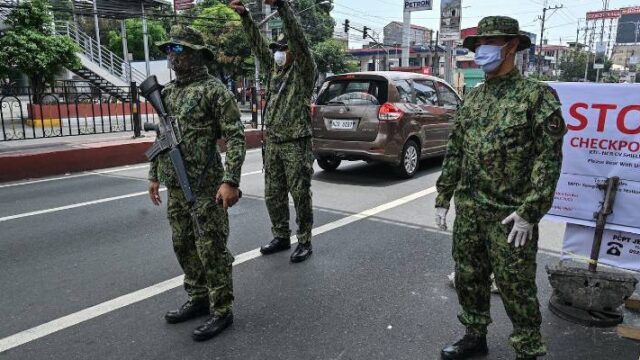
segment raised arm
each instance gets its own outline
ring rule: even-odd
[[[287,40],[289,49],[294,56],[298,65],[303,73],[308,74],[312,77],[312,81],[315,81],[316,75],[316,65],[308,42],[305,35],[302,27],[295,15],[289,3],[284,0],[278,0],[273,2],[278,9],[279,14],[283,22],[283,30]]]
[[[244,5],[241,0],[234,0],[228,5],[240,15],[244,30],[247,36],[253,53],[264,68],[269,69],[273,67],[273,56],[268,46],[269,44],[260,31],[260,30],[252,18],[251,15]]]

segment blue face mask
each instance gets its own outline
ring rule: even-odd
[[[488,45],[481,45],[476,48],[475,55],[475,61],[477,65],[481,66],[482,70],[486,73],[490,73],[496,70],[501,65],[503,61],[502,54],[502,50],[504,46]]]

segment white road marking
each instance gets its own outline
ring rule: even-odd
[[[46,209],[24,213],[2,217],[0,217],[0,223],[12,220],[28,217],[52,213],[73,209],[81,207],[88,206],[105,203],[139,196],[148,195],[147,191],[139,192],[101,199],[79,203],[58,207],[54,208]],[[255,171],[242,174],[243,177],[246,176],[261,174],[263,171]],[[167,191],[164,188],[160,191]]]
[[[62,317],[4,338],[0,339],[0,353],[41,338],[51,334],[136,303],[176,288],[183,285],[183,276],[179,276],[151,286],[119,297],[82,310]],[[420,198],[436,192],[436,187],[414,193],[404,197],[318,227],[312,230],[313,235],[319,235],[364,219],[403,205]],[[236,256],[233,267],[261,256],[258,248]],[[297,242],[297,237],[291,236],[292,243]]]
[[[21,186],[36,184],[55,181],[66,180],[83,177],[95,175],[109,174],[112,173],[147,168],[150,166],[147,164],[145,165],[135,166],[121,167],[113,169],[97,171],[89,171],[77,174],[70,175],[59,177],[49,178],[8,184],[0,185],[0,188],[5,188]]]
[[[0,185],[0,189],[21,186],[30,185],[48,182],[66,180],[83,177],[97,175],[107,174],[132,170],[144,169],[149,167],[149,163],[144,165],[130,166],[119,167],[107,170],[92,171],[88,171],[80,173],[58,177],[35,180],[31,180],[27,181],[12,183]],[[260,149],[253,149],[246,152],[248,154],[256,153],[262,150]]]

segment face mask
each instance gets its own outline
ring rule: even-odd
[[[506,44],[504,46],[488,45],[482,45],[477,47],[475,54],[475,61],[482,69],[486,73],[490,73],[496,70],[501,65],[503,61],[502,54],[502,50]]]
[[[280,51],[276,51],[274,54],[274,60],[276,64],[276,65],[281,67],[285,65],[286,61],[286,52]]]

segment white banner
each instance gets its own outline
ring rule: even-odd
[[[563,149],[564,160],[562,170],[562,174],[570,174],[605,177],[618,176],[622,179],[632,181],[640,181],[640,84],[595,84],[573,83],[550,83],[557,92],[562,103],[562,112],[569,131],[565,138]]]
[[[605,230],[600,251],[599,262],[605,264],[612,266],[636,271],[640,271],[640,235],[636,234],[609,230]],[[568,224],[564,239],[563,250],[565,259],[569,258],[579,260],[586,260],[590,258],[591,251],[595,229],[590,227],[572,224]]]
[[[404,1],[404,10],[407,11],[411,12],[415,11],[432,10],[432,4],[433,4],[432,0],[408,0]]]
[[[597,188],[597,184],[602,182],[607,178],[601,177],[593,177],[567,174],[563,174],[557,187],[552,208],[547,219],[595,227],[594,213],[598,211],[603,200],[604,191]],[[615,200],[612,214],[608,217],[606,229],[640,233],[640,182],[621,180]]]
[[[562,174],[557,187],[553,206],[547,217],[570,223],[595,226],[594,214],[603,198],[603,192],[596,187],[597,182],[608,177],[617,176],[621,178],[621,182],[613,209],[614,213],[609,217],[607,228],[620,231],[640,233],[640,85],[630,84],[551,83],[552,87],[558,92],[562,105],[563,116],[569,130],[563,145],[563,161]]]

